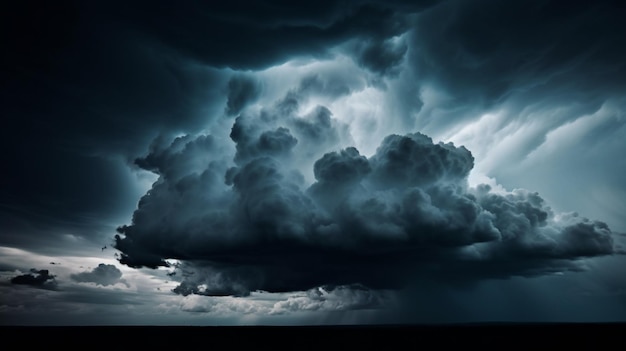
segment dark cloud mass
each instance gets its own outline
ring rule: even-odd
[[[253,78],[242,75],[238,75],[231,78],[228,83],[228,97],[226,109],[227,115],[236,115],[248,104],[258,98],[261,88],[260,83]]]
[[[456,113],[433,119],[425,115],[420,124],[429,125],[435,130],[461,123],[463,118],[477,118],[481,114],[473,112],[499,108],[506,101],[511,113],[510,123],[516,119],[529,119],[529,111],[545,111],[557,107],[571,109],[567,114],[552,114],[542,122],[553,128],[573,119],[596,110],[608,99],[623,96],[625,87],[622,77],[626,74],[626,30],[622,23],[626,8],[618,1],[516,1],[478,0],[474,1],[445,1],[418,15],[411,37],[410,61],[421,86],[429,86],[447,95],[445,106]],[[537,146],[544,138],[539,135],[531,144]],[[462,117],[464,111],[472,112]]]
[[[359,42],[353,50],[356,52],[356,59],[359,64],[372,71],[384,75],[396,75],[398,72],[398,66],[403,60],[408,49],[406,43],[402,40],[391,38],[378,41],[369,41]]]
[[[3,54],[0,58],[0,102],[4,122],[0,132],[2,179],[0,194],[0,247],[29,260],[43,254],[46,259],[25,267],[47,264],[76,282],[108,286],[127,283],[118,267],[103,263],[90,271],[68,273],[65,256],[103,255],[113,243],[119,263],[134,268],[170,267],[166,274],[178,283],[173,292],[185,296],[181,310],[198,312],[233,311],[258,312],[255,292],[289,293],[288,299],[275,304],[270,314],[282,315],[297,311],[366,310],[390,304],[388,291],[407,287],[422,291],[494,284],[495,278],[534,277],[583,270],[590,259],[625,253],[622,247],[626,190],[623,183],[626,94],[626,8],[621,1],[501,0],[326,0],[295,2],[280,0],[252,1],[58,1],[53,3],[25,0],[3,4],[0,19]],[[12,284],[56,290],[55,276],[45,269],[10,278]],[[74,298],[88,302],[113,289],[73,284],[96,295]],[[204,304],[191,295],[250,297],[245,299],[206,299]],[[39,294],[43,290],[9,287],[16,291]]]
[[[108,222],[127,215],[137,194],[125,163],[143,151],[152,138],[161,133],[169,137],[183,133],[195,133],[222,113],[235,116],[258,98],[263,87],[250,72],[230,74],[226,69],[248,70],[263,69],[296,58],[330,57],[334,46],[356,38],[380,43],[407,30],[406,14],[417,12],[432,5],[434,1],[391,2],[375,1],[319,1],[295,5],[282,1],[187,2],[174,5],[168,1],[62,1],[53,5],[28,0],[3,5],[1,21],[4,55],[0,58],[3,68],[1,98],[4,116],[10,127],[1,129],[0,148],[13,151],[2,154],[0,162],[11,165],[3,178],[13,184],[28,184],[29,191],[13,190],[20,187],[0,188],[1,221],[15,232],[29,232],[31,236],[53,237],[59,230],[86,233],[103,231],[102,224],[94,224],[93,217]],[[3,240],[4,244],[38,246],[12,235]],[[42,223],[47,229],[38,231],[23,223]],[[333,93],[329,86],[338,82],[331,82],[323,87],[326,93]],[[39,181],[44,173],[47,181]]]
[[[154,148],[146,157],[137,160],[136,164],[159,175],[159,179],[141,200],[130,225],[120,227],[115,246],[122,252],[120,262],[135,267],[167,266],[166,259],[182,260],[184,269],[196,273],[186,277],[174,291],[181,294],[228,295],[242,296],[256,290],[281,292],[313,289],[318,286],[359,284],[376,289],[395,288],[415,279],[450,279],[450,283],[494,277],[542,274],[575,268],[577,259],[614,253],[612,234],[606,224],[576,217],[557,218],[537,193],[521,190],[505,194],[493,193],[488,185],[470,188],[466,180],[475,162],[470,150],[450,143],[436,143],[424,134],[390,135],[383,140],[375,154],[367,158],[352,146],[331,152],[338,144],[326,138],[340,126],[327,108],[320,106],[310,116],[300,116],[298,107],[302,98],[290,92],[272,107],[261,110],[258,115],[242,115],[237,118],[230,133],[230,143],[235,143],[235,153],[215,152],[220,139],[209,135],[177,138],[169,147]],[[301,170],[311,169],[315,179],[308,185]],[[309,140],[316,144],[317,155],[311,153]],[[433,271],[446,273],[434,278]],[[329,131],[321,133],[315,128],[323,128]],[[312,117],[317,123],[306,124]]]
[[[27,274],[21,275],[14,277],[10,280],[12,284],[23,285],[27,285],[35,287],[44,289],[55,290],[57,286],[55,279],[55,276],[50,274],[48,270],[41,270],[31,269],[31,274]]]
[[[458,148],[451,144],[441,144],[433,145],[432,139],[419,133],[404,136],[392,135],[385,138],[371,161],[374,166],[372,177],[381,188],[398,187],[396,188],[423,187],[441,181],[460,183],[467,177],[474,164],[474,160],[470,152],[462,146]]]
[[[147,12],[140,3],[125,5],[128,14],[123,20],[129,20],[152,36],[199,60],[218,67],[226,66],[237,69],[255,69],[264,68],[286,57],[301,56],[323,57],[330,54],[328,49],[348,39],[365,38],[383,39],[406,32],[408,23],[404,14],[397,11],[401,9],[406,13],[416,12],[433,4],[433,0],[405,2],[359,1],[323,1],[297,6],[279,0],[262,2],[236,1],[221,4],[207,3],[197,3],[174,6],[167,1],[149,2],[153,11]],[[170,22],[167,27],[160,23],[165,13]]]

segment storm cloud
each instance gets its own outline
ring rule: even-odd
[[[54,263],[55,276],[44,270],[6,274],[7,288],[20,293],[8,307],[16,317],[22,305],[40,308],[36,295],[49,293],[52,300],[94,304],[127,280],[143,292],[142,305],[161,311],[207,312],[216,315],[271,315],[291,321],[291,314],[321,315],[334,310],[362,316],[370,309],[387,308],[392,296],[405,286],[401,310],[417,299],[427,315],[436,315],[458,292],[484,288],[465,303],[480,306],[506,286],[517,295],[516,283],[540,291],[561,277],[599,286],[592,301],[605,309],[593,316],[617,316],[624,306],[601,301],[602,290],[623,286],[623,274],[609,274],[607,281],[596,284],[594,274],[622,273],[626,204],[624,142],[626,135],[626,45],[625,6],[618,1],[498,0],[355,0],[323,0],[293,4],[280,0],[212,3],[156,1],[62,1],[51,5],[25,0],[4,5],[0,22],[3,44],[0,102],[6,122],[0,132],[4,185],[0,190],[0,246],[24,259],[20,269]],[[133,268],[122,280],[121,266],[103,264],[83,272],[69,264],[91,256],[90,267],[111,262],[112,246],[120,264]],[[14,286],[54,289],[57,279],[80,291],[75,295]],[[118,301],[123,322],[128,315],[122,305],[134,302],[128,290]],[[37,312],[42,316],[61,305],[50,304]],[[572,296],[565,306],[579,306]]]
[[[160,176],[153,187],[141,200],[131,223],[118,229],[116,248],[121,251],[121,263],[136,267],[168,266],[168,259],[181,260],[189,273],[173,291],[182,294],[246,296],[257,290],[273,292],[304,291],[327,285],[360,285],[375,289],[399,288],[416,279],[449,279],[450,283],[518,275],[531,276],[576,269],[577,259],[614,254],[612,233],[605,223],[575,216],[557,217],[537,193],[519,189],[505,194],[492,192],[488,185],[469,187],[467,179],[475,160],[469,150],[451,143],[435,142],[425,134],[388,135],[370,158],[362,156],[354,146],[320,154],[319,150],[330,149],[344,140],[338,135],[334,143],[321,139],[322,135],[297,127],[311,116],[298,116],[297,98],[288,103],[293,107],[285,109],[286,99],[280,99],[274,107],[262,110],[259,115],[238,116],[227,139],[211,135],[177,138],[169,147],[155,148],[136,164]],[[312,115],[320,120],[315,125],[335,132],[340,126],[326,107],[320,106]],[[317,142],[318,159],[307,159],[312,146],[302,146],[307,138]],[[215,152],[220,147],[227,149],[228,142],[236,144],[234,153]],[[315,179],[308,182],[302,172],[307,167]]]

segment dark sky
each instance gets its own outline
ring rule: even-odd
[[[1,157],[3,185],[0,189],[0,309],[2,324],[172,324],[445,323],[463,321],[626,321],[625,235],[626,231],[626,114],[626,7],[619,1],[480,0],[408,1],[230,1],[223,3],[188,1],[27,1],[2,4]],[[53,313],[65,316],[61,321],[44,316]]]

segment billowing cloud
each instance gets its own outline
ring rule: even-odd
[[[41,270],[31,269],[31,274],[25,274],[14,277],[10,280],[12,284],[27,285],[43,289],[56,290],[57,284],[55,280],[55,276],[50,274],[48,270]]]
[[[385,304],[382,291],[411,285],[425,301],[454,285],[499,287],[492,278],[541,276],[533,290],[563,274],[576,281],[587,263],[604,259],[612,262],[595,271],[620,271],[622,257],[604,257],[619,253],[620,233],[626,229],[623,144],[626,139],[626,111],[624,6],[612,0],[566,2],[537,0],[353,1],[320,0],[292,6],[281,0],[175,4],[160,0],[147,2],[91,1],[32,6],[27,0],[7,5],[2,25],[7,36],[2,64],[11,68],[4,77],[7,88],[0,98],[7,126],[0,131],[1,156],[6,186],[0,187],[0,246],[13,247],[51,256],[43,262],[10,263],[4,288],[24,294],[10,303],[16,317],[22,301],[38,302],[37,294],[89,304],[99,301],[121,281],[121,266],[104,265],[82,273],[67,261],[53,266],[55,277],[42,269],[13,278],[15,284],[52,288],[55,281],[67,281],[77,294],[16,287],[8,282],[15,269],[42,266],[66,256],[94,256],[90,268],[107,260],[114,228],[123,222],[114,241],[120,263],[133,268],[169,266],[174,270],[128,270],[123,277],[133,284],[114,304],[133,304],[130,289],[150,291],[146,298],[170,294],[167,309],[230,315],[270,314],[282,319],[294,311],[366,311]],[[259,289],[288,299],[272,304],[254,304]],[[616,273],[602,287],[624,286]],[[160,279],[133,280],[141,271]],[[445,297],[426,311],[437,313]],[[624,309],[598,313],[615,317]]]
[[[345,285],[358,284],[375,289],[398,288],[415,279],[449,279],[451,283],[517,275],[538,275],[576,268],[576,260],[586,257],[609,255],[614,252],[612,233],[606,224],[571,215],[563,217],[556,216],[538,194],[523,189],[504,194],[493,192],[486,184],[472,189],[466,181],[475,161],[469,149],[449,143],[435,143],[428,136],[418,133],[386,136],[372,157],[363,157],[355,147],[336,148],[351,137],[337,132],[341,126],[326,107],[320,106],[309,116],[299,115],[298,100],[289,92],[287,97],[256,115],[244,114],[235,120],[228,140],[218,134],[178,138],[169,146],[154,147],[146,157],[136,160],[138,165],[159,175],[159,179],[141,200],[130,224],[119,228],[115,246],[122,252],[120,262],[135,267],[168,266],[166,259],[178,259],[188,273],[174,292],[181,294],[245,296],[256,290],[275,292],[303,291],[326,285]],[[318,120],[311,128],[326,128],[323,134],[302,126],[310,117]],[[313,174],[313,180],[307,180],[303,173]]]
[[[225,4],[193,3],[173,7],[167,1],[147,2],[67,2],[53,6],[36,6],[40,11],[34,14],[30,2],[10,4],[2,21],[4,32],[21,34],[5,38],[7,55],[2,56],[3,66],[14,67],[4,78],[11,92],[3,96],[2,107],[11,127],[2,129],[0,148],[15,150],[1,155],[1,162],[8,165],[4,179],[13,184],[30,184],[26,187],[2,187],[0,217],[5,232],[29,234],[1,236],[2,244],[52,252],[61,232],[78,233],[100,246],[115,222],[125,220],[144,191],[127,162],[140,155],[155,136],[161,134],[168,138],[201,130],[224,114],[235,116],[259,98],[265,89],[253,70],[265,69],[295,59],[326,59],[335,56],[334,48],[355,39],[379,44],[408,30],[407,16],[435,4],[432,0],[414,2],[358,1],[347,3],[331,0],[290,6],[280,1],[257,3],[238,1]],[[308,89],[324,94],[345,94],[351,72],[343,72],[330,79],[309,81]],[[356,57],[357,53],[349,50],[348,55]],[[50,244],[38,245],[48,239]]]
[[[101,263],[91,271],[83,272],[71,275],[70,278],[77,282],[92,282],[98,285],[106,286],[109,285],[114,285],[118,283],[123,283],[127,284],[122,278],[122,272],[118,268],[113,265]]]

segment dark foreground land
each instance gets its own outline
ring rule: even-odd
[[[378,349],[389,350],[401,349],[430,350],[451,346],[476,347],[491,349],[506,349],[524,347],[543,348],[547,346],[553,347],[596,350],[604,347],[616,350],[626,350],[626,323],[610,323],[606,324],[501,324],[427,325],[335,326],[254,326],[223,327],[217,326],[202,327],[190,326],[109,326],[43,327],[26,327],[16,326],[0,327],[0,334],[7,340],[21,340],[23,345],[36,346],[90,347],[99,346],[125,349],[135,345],[144,349],[149,347],[181,349],[183,345],[208,349],[250,347],[255,349],[324,350],[342,348],[348,350]]]

